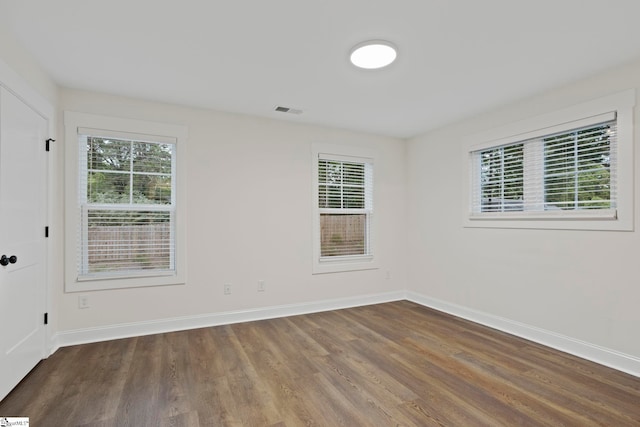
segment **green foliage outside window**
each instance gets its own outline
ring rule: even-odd
[[[172,144],[167,144],[120,140],[97,137],[87,137],[87,199],[88,203],[107,204],[158,204],[162,205],[171,204],[171,192]]]
[[[524,147],[522,143],[509,146],[494,148],[481,152],[481,169],[482,203],[483,211],[491,212],[523,210],[524,182],[523,166],[524,156]]]
[[[546,208],[577,209],[611,208],[610,145],[610,126],[604,125],[553,136],[544,139],[545,159],[545,204]]]
[[[481,211],[489,212],[521,211],[536,206],[535,200],[540,200],[540,206],[544,205],[544,210],[560,210],[603,209],[612,208],[611,195],[612,178],[611,173],[611,145],[612,133],[610,124],[605,123],[524,142],[487,149],[480,152]],[[526,191],[525,181],[530,189]]]
[[[365,208],[365,165],[362,163],[353,163],[325,160],[319,160],[319,208],[326,208],[351,209],[361,209]]]

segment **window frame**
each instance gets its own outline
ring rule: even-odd
[[[65,138],[68,146],[65,152],[65,188],[67,196],[65,202],[65,292],[73,292],[154,286],[177,285],[186,283],[186,224],[185,217],[186,203],[185,168],[188,130],[186,126],[66,111],[64,112]],[[77,213],[82,206],[82,201],[79,196],[81,151],[79,139],[80,135],[86,134],[87,129],[99,131],[103,137],[121,138],[126,140],[140,138],[144,140],[162,143],[171,142],[174,146],[172,173],[172,180],[175,180],[174,235],[174,255],[175,271],[138,273],[88,276],[80,276],[78,264],[84,255],[78,241],[78,232],[81,216]]]
[[[375,233],[376,228],[375,201],[375,170],[375,153],[370,150],[362,149],[358,147],[327,144],[312,144],[312,205],[313,219],[312,223],[313,233],[313,264],[312,273],[317,274],[364,270],[374,269],[378,268]],[[359,163],[370,165],[370,177],[372,182],[364,185],[372,185],[371,191],[373,201],[371,206],[366,206],[362,209],[348,209],[320,208],[319,203],[319,159]],[[368,254],[327,257],[321,257],[321,246],[320,217],[322,213],[364,213],[368,216],[365,233],[368,237]],[[365,166],[365,177],[367,174]]]
[[[476,228],[508,228],[586,230],[634,231],[633,168],[633,125],[634,121],[633,110],[636,98],[635,89],[631,89],[560,110],[473,135],[467,138],[463,147],[465,175],[463,227]],[[577,128],[583,125],[594,124],[602,117],[615,114],[617,129],[617,155],[615,168],[616,178],[616,209],[588,210],[499,212],[479,215],[473,213],[473,203],[474,185],[480,185],[479,179],[474,180],[473,171],[473,153],[479,151],[530,140]]]

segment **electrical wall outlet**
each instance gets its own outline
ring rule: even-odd
[[[231,285],[230,283],[226,283],[225,285],[224,283],[224,294],[226,295],[230,295],[231,293]]]
[[[79,296],[78,299],[78,308],[81,309],[86,309],[90,307],[89,302],[88,296]]]
[[[260,280],[258,281],[257,290],[259,292],[264,292],[266,289],[265,281],[264,280]]]

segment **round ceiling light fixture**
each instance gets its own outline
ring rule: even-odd
[[[358,44],[351,50],[350,59],[353,65],[360,68],[367,69],[377,69],[385,67],[394,62],[397,56],[397,51],[394,45],[389,42],[381,40],[373,40]]]

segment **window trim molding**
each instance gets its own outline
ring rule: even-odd
[[[354,271],[375,269],[379,268],[378,257],[378,252],[376,244],[377,217],[375,213],[376,199],[376,155],[373,150],[352,146],[321,143],[313,143],[311,152],[312,174],[312,237],[313,251],[312,274],[319,274]],[[321,258],[320,239],[320,209],[318,205],[318,161],[320,154],[330,159],[342,161],[351,161],[360,162],[365,161],[373,165],[373,198],[374,208],[370,218],[369,229],[369,245],[371,254],[365,255],[341,256],[334,259]]]
[[[65,156],[65,239],[65,292],[77,292],[97,290],[109,290],[126,288],[186,284],[186,159],[188,128],[183,125],[153,122],[68,111],[64,111],[65,139],[66,143]],[[77,205],[79,162],[78,137],[80,128],[88,128],[123,135],[127,134],[156,137],[161,141],[165,141],[169,138],[175,140],[176,179],[175,244],[175,274],[142,274],[124,278],[120,277],[92,279],[78,277],[77,266],[78,248],[76,244],[76,231],[78,226]]]
[[[634,115],[633,111],[636,101],[636,89],[630,89],[563,109],[474,134],[466,138],[463,144],[464,167],[463,182],[463,227],[474,228],[554,229],[583,230],[634,231]],[[569,213],[561,217],[551,214],[536,213],[512,215],[471,216],[473,181],[471,167],[471,153],[475,151],[553,133],[557,130],[567,129],[577,123],[593,121],[596,117],[611,113],[617,114],[617,212],[615,216],[599,217],[597,213],[585,218],[578,213]]]

